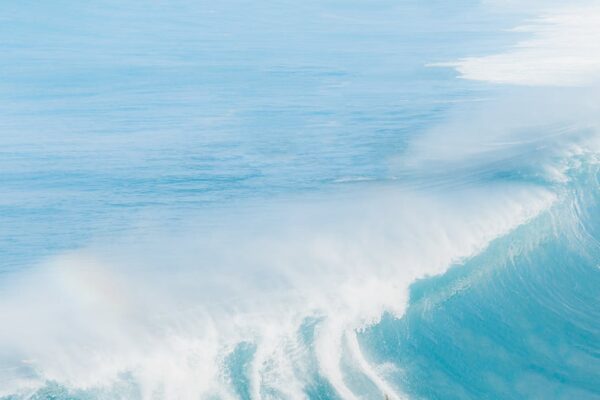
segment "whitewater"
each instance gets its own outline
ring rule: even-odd
[[[5,111],[0,119],[0,399],[582,399],[600,399],[600,39],[600,4],[594,2],[459,1],[454,4],[412,1],[272,3],[102,1],[94,5],[68,1],[0,4],[3,58],[0,101]]]

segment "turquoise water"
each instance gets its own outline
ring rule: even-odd
[[[399,320],[386,316],[381,323],[369,329],[363,336],[364,343],[373,353],[374,361],[398,364],[402,371],[395,374],[393,378],[406,383],[408,393],[415,398],[451,398],[464,399],[479,398],[502,399],[534,398],[557,399],[597,399],[600,395],[600,363],[598,356],[600,341],[598,326],[600,274],[598,270],[598,230],[593,216],[598,215],[596,186],[598,171],[595,167],[578,176],[576,187],[569,188],[580,196],[583,189],[588,193],[583,197],[570,198],[548,214],[496,241],[483,253],[450,270],[443,276],[419,281],[411,287],[411,304],[405,316]]]
[[[501,53],[528,34],[510,29],[534,17],[536,10],[498,7],[475,1],[282,1],[255,3],[244,1],[101,1],[90,4],[68,1],[28,1],[0,4],[0,107],[0,381],[0,398],[5,399],[382,399],[600,399],[600,295],[596,86],[573,88],[519,87],[462,79],[454,69],[430,64]]]

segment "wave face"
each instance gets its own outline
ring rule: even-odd
[[[388,379],[404,383],[410,398],[503,399],[524,398],[573,399],[596,399],[600,397],[599,358],[600,340],[598,326],[600,299],[598,295],[600,284],[598,235],[600,231],[593,216],[598,214],[597,167],[589,167],[577,172],[573,183],[569,185],[569,195],[549,212],[496,241],[483,252],[439,277],[420,280],[412,285],[410,305],[401,320],[386,315],[382,322],[364,331],[360,341],[372,352],[373,361],[380,365],[391,365]]]
[[[600,399],[600,113],[595,46],[581,39],[597,37],[598,7],[582,2],[568,9],[532,1],[526,5],[492,1],[369,3],[306,2],[300,5],[284,1],[264,6],[240,2],[116,2],[106,0],[89,6],[66,0],[34,10],[18,4],[0,6],[13,16],[11,42],[0,44],[8,60],[0,83],[5,90],[0,178],[5,192],[0,203],[0,399],[531,399]],[[511,34],[504,31],[525,19],[531,22]]]

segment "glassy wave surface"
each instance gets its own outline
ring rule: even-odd
[[[308,1],[304,2],[102,1],[87,4],[67,0],[54,2],[30,1],[0,4],[2,64],[0,78],[0,324],[0,399],[600,399],[600,39],[600,3],[477,1]]]

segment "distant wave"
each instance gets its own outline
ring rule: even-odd
[[[583,4],[558,7],[555,3],[540,16],[527,24],[514,29],[515,32],[523,32],[530,36],[502,53],[475,57],[468,57],[454,62],[431,64],[437,66],[448,66],[456,68],[463,78],[498,83],[537,86],[582,86],[598,81],[600,76],[600,7],[594,2],[584,2]]]

